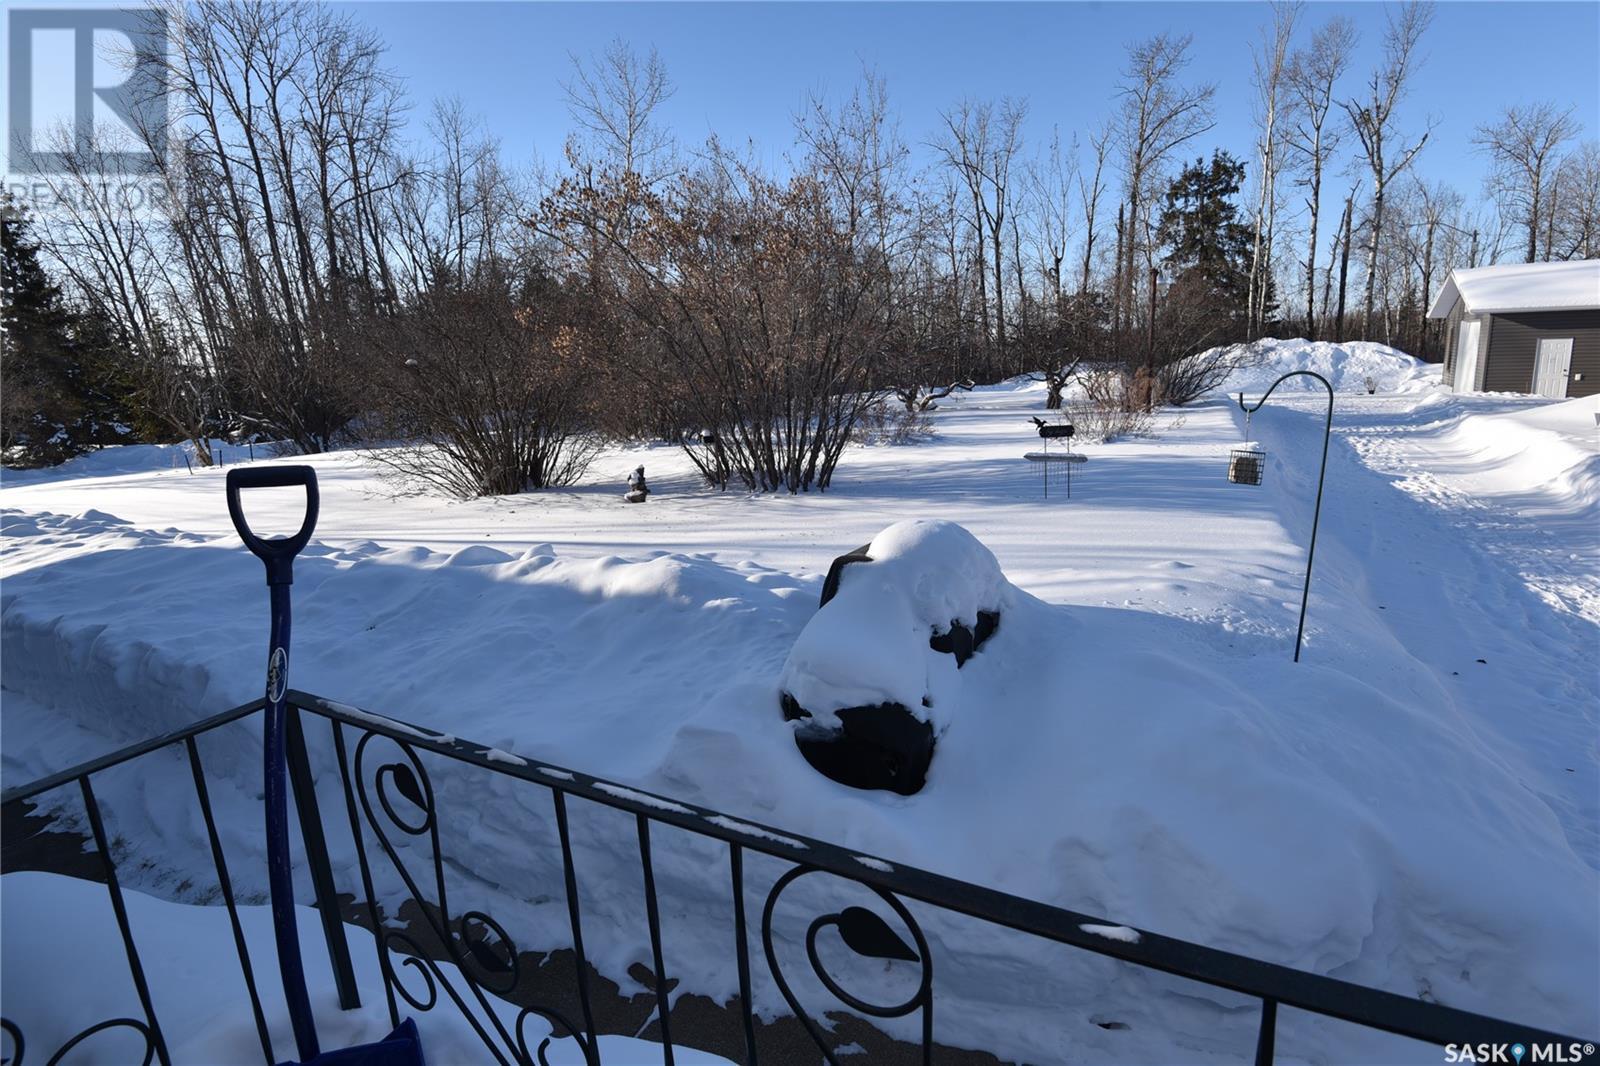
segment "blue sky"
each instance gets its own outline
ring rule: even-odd
[[[1126,43],[1162,30],[1194,34],[1192,78],[1217,84],[1217,126],[1191,147],[1195,155],[1221,145],[1247,158],[1252,143],[1249,45],[1271,14],[1264,3],[683,3],[414,3],[353,3],[350,10],[389,42],[391,66],[406,78],[417,119],[435,96],[455,94],[497,134],[512,161],[557,156],[569,125],[559,84],[569,71],[568,52],[593,53],[617,35],[641,50],[658,49],[678,89],[663,114],[682,140],[698,144],[713,130],[731,143],[751,138],[765,157],[777,162],[792,142],[792,116],[811,90],[845,95],[866,63],[885,76],[907,140],[916,145],[936,129],[939,110],[962,98],[1026,97],[1030,103],[1029,141],[1037,146],[1053,126],[1083,135],[1109,113]],[[1403,113],[1405,124],[1419,131],[1430,115],[1440,123],[1418,164],[1425,179],[1447,181],[1471,196],[1479,192],[1485,163],[1470,145],[1471,130],[1508,103],[1544,99],[1575,106],[1588,138],[1600,134],[1600,3],[1440,3],[1424,44],[1425,59]],[[1379,3],[1312,3],[1303,12],[1302,34],[1338,12],[1355,19],[1362,39],[1346,90],[1353,94],[1378,60],[1385,10]]]

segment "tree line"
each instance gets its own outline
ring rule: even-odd
[[[190,440],[203,464],[213,438],[266,440],[302,453],[361,443],[398,475],[466,496],[570,483],[606,438],[680,442],[710,484],[762,491],[825,489],[848,444],[890,407],[912,420],[954,389],[1031,372],[1047,380],[1051,407],[1091,367],[1097,394],[1128,409],[1189,401],[1229,370],[1230,344],[1272,334],[1387,341],[1421,356],[1436,354],[1439,337],[1422,315],[1447,269],[1502,260],[1600,256],[1600,152],[1571,112],[1550,104],[1515,105],[1473,135],[1493,167],[1482,198],[1414,177],[1435,129],[1407,107],[1432,9],[1417,2],[1390,9],[1373,71],[1352,70],[1358,32],[1341,16],[1307,27],[1300,4],[1276,4],[1253,49],[1256,143],[1238,153],[1210,144],[1216,88],[1191,76],[1189,37],[1162,33],[1131,44],[1102,124],[1027,142],[1027,100],[959,100],[914,144],[903,131],[884,80],[869,69],[845,99],[810,98],[794,117],[794,147],[780,169],[720,141],[683,145],[660,118],[674,87],[659,57],[619,43],[575,62],[563,86],[573,128],[557,164],[519,170],[459,101],[436,102],[419,132],[407,125],[403,81],[385,65],[383,43],[352,16],[321,7],[196,0],[167,64],[167,108],[178,149],[158,158],[162,207],[131,212],[103,193],[104,177],[63,140],[62,215],[32,220],[8,202],[4,210],[5,461],[44,463],[114,440]],[[1357,175],[1343,202],[1325,203],[1324,181]]]

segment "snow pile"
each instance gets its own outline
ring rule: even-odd
[[[1381,343],[1360,341],[1334,342],[1264,339],[1253,344],[1231,346],[1247,355],[1246,364],[1233,372],[1215,391],[1230,396],[1243,390],[1248,400],[1259,396],[1284,374],[1296,370],[1311,370],[1329,380],[1336,393],[1367,393],[1367,379],[1375,380],[1377,392],[1413,392],[1427,389],[1438,382],[1440,369]],[[1323,390],[1316,381],[1305,377],[1291,379],[1279,387],[1276,396],[1288,391]]]
[[[975,630],[980,611],[1003,612],[1018,594],[1003,575],[995,556],[967,530],[952,522],[912,520],[894,524],[875,536],[867,552],[873,562],[844,567],[838,592],[804,629],[785,662],[779,685],[815,718],[836,721],[832,711],[890,703],[907,708],[918,719],[932,722],[937,735],[950,725],[959,702],[960,676],[954,656],[931,649],[929,636],[948,631],[954,621]]]
[[[6,1016],[22,1028],[30,1059],[54,1053],[78,1032],[111,1017],[143,1017],[119,948],[121,938],[105,887],[93,882],[37,872],[15,872],[0,878],[5,905],[0,940],[0,979],[6,991]],[[238,1063],[260,1061],[262,1044],[251,1015],[228,914],[224,907],[176,904],[125,889],[124,900],[170,1056],[177,1063]],[[391,1028],[371,934],[353,925],[345,926],[361,1007],[341,1010],[317,911],[299,905],[297,918],[304,972],[323,1052],[381,1040]],[[242,905],[236,908],[277,1062],[295,1047],[277,971],[272,916],[266,905]],[[448,1006],[415,1014],[425,1058],[434,1063],[485,1062],[490,1053],[464,1017]],[[144,1058],[144,1040],[130,1029],[120,1027],[91,1038],[71,1057],[76,1061],[137,1062]],[[598,1048],[605,1062],[660,1062],[661,1046],[629,1037],[602,1036]],[[541,1054],[554,1066],[582,1063],[582,1050],[572,1038],[553,1038]],[[727,1059],[678,1045],[674,1060],[694,1066],[726,1066]],[[552,1026],[535,1014],[520,1025],[528,1048],[539,1048]],[[454,965],[438,963],[444,982],[457,991],[468,987]],[[519,1011],[502,1002],[498,1013],[507,1032],[516,1033]],[[391,968],[419,988],[424,980],[408,971],[403,955],[392,955]],[[95,979],[85,981],[84,967],[92,961]]]
[[[1396,486],[1420,501],[1450,514],[1457,529],[1475,529],[1480,553],[1494,557],[1551,608],[1600,625],[1600,420],[1600,396],[1553,403],[1525,396],[1470,394],[1419,405],[1409,413],[1416,424],[1404,435],[1356,434],[1351,443],[1367,462],[1396,476]],[[1594,646],[1594,633],[1579,633],[1577,646]]]

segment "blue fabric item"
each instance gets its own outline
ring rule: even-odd
[[[380,1042],[324,1052],[298,1066],[426,1066],[414,1020],[408,1018]],[[297,1066],[293,1063],[284,1063],[279,1066]]]

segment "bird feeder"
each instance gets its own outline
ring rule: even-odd
[[[1227,480],[1233,484],[1262,485],[1266,452],[1250,445],[1232,450],[1227,473]]]
[[[1075,434],[1075,427],[1071,424],[1049,424],[1036,417],[1030,420],[1036,425],[1040,438],[1044,440],[1044,451],[1025,453],[1024,458],[1039,465],[1045,498],[1049,497],[1049,487],[1053,476],[1059,478],[1060,474],[1054,471],[1064,470],[1068,499],[1071,495],[1071,470],[1073,465],[1084,462],[1087,457],[1072,451],[1071,441]],[[1050,453],[1049,447],[1051,439],[1065,442],[1065,452]]]
[[[1241,447],[1231,450],[1227,478],[1230,483],[1258,486],[1262,485],[1266,453],[1250,441],[1250,420],[1254,409],[1245,407],[1243,392],[1238,397],[1241,408],[1245,410],[1244,442]]]

